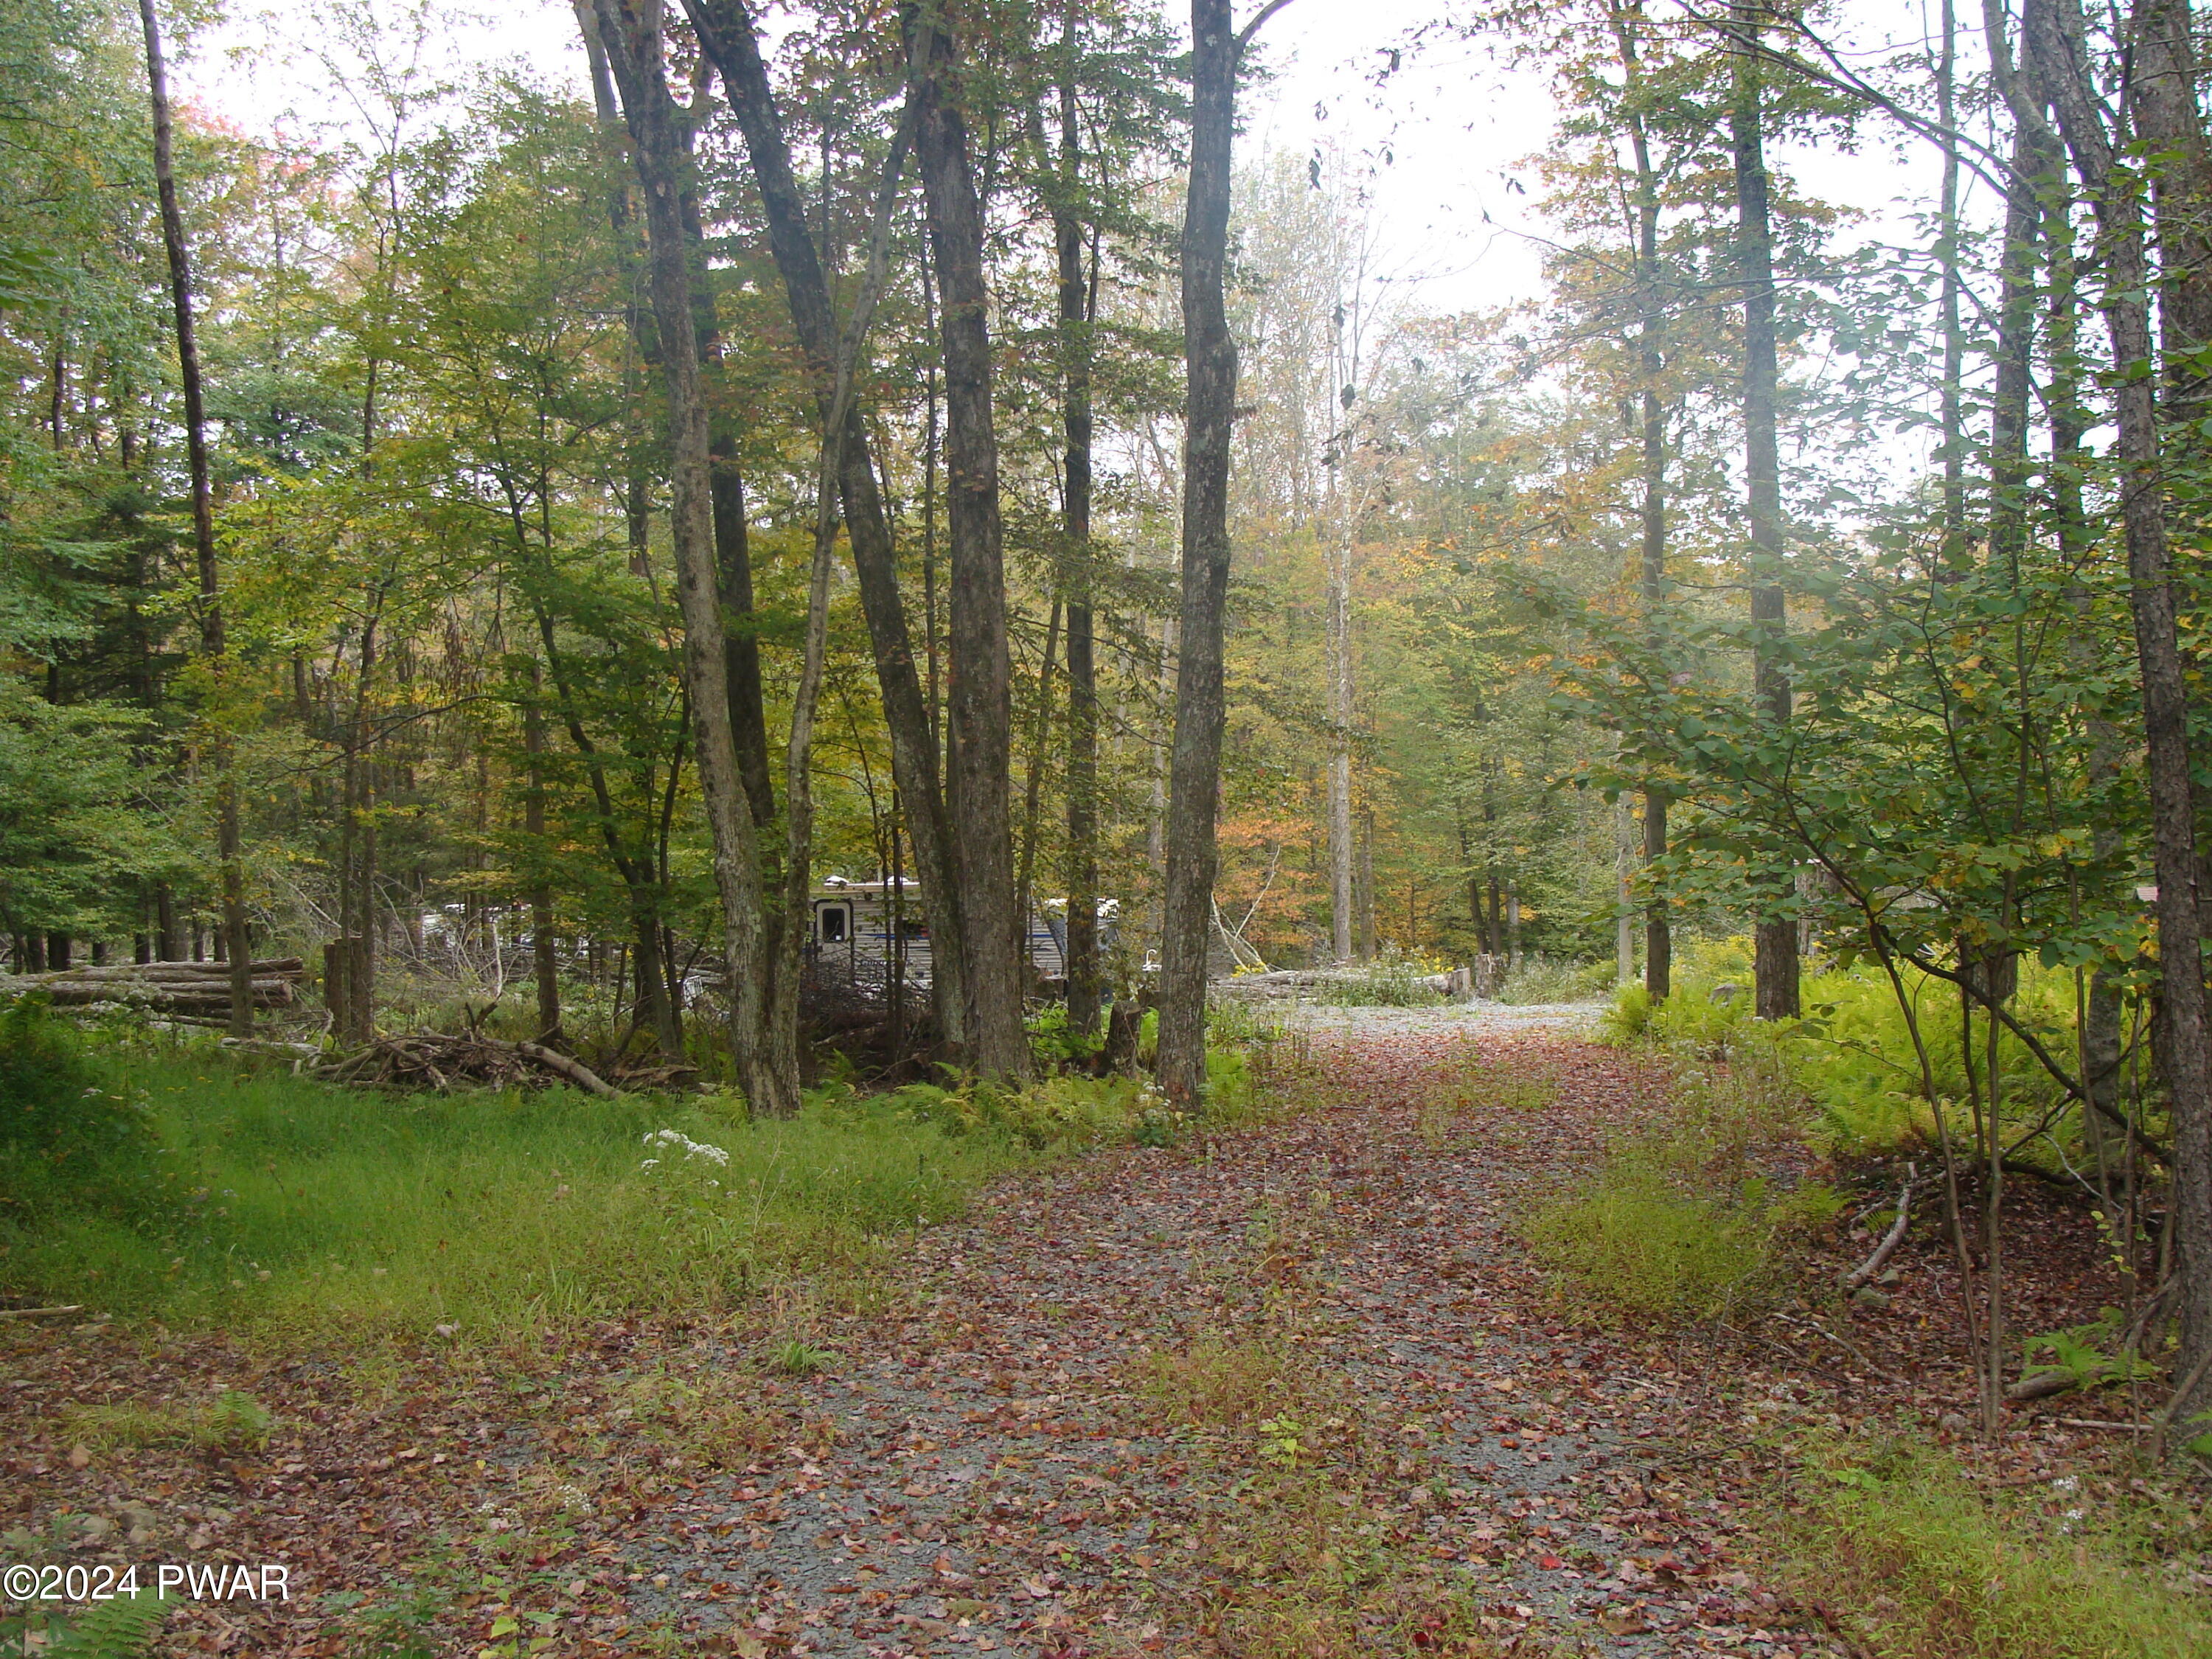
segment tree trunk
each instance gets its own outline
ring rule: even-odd
[[[1069,720],[1066,786],[1066,1016],[1071,1034],[1086,1036],[1097,1027],[1101,996],[1098,936],[1097,758],[1098,712],[1096,681],[1091,527],[1092,488],[1091,324],[1095,284],[1085,279],[1084,227],[1076,210],[1081,196],[1079,133],[1075,80],[1078,59],[1079,0],[1066,0],[1060,96],[1061,176],[1054,218],[1063,384],[1063,519]]]
[[[1353,690],[1350,634],[1350,532],[1347,525],[1333,525],[1328,556],[1327,603],[1327,672],[1328,694],[1329,749],[1328,775],[1328,826],[1333,956],[1340,963],[1352,959],[1355,952],[1353,878],[1354,856],[1352,774],[1352,735]]]
[[[595,0],[602,39],[619,88],[645,204],[651,291],[667,387],[672,499],[670,517],[679,603],[685,634],[684,665],[702,793],[713,842],[716,880],[724,913],[724,950],[738,1080],[755,1113],[792,1116],[799,1104],[796,1070],[776,1065],[769,1018],[776,968],[773,930],[763,893],[759,844],[738,764],[732,720],[714,527],[709,429],[695,331],[690,251],[681,210],[688,151],[677,129],[683,117],[664,83],[661,0]]]
[[[2138,137],[2156,161],[2148,167],[2159,258],[2158,307],[2169,441],[2200,454],[2207,447],[2203,434],[2191,429],[2212,408],[2212,377],[2197,358],[2212,341],[2212,168],[2199,102],[2190,0],[2136,0],[2130,25],[2133,59],[2130,102]]]
[[[2097,218],[2106,268],[2100,304],[2120,376],[2115,392],[2121,511],[2142,691],[2153,838],[2161,1003],[2156,1032],[2173,1113],[2173,1235],[2179,1259],[2179,1374],[2197,1377],[2190,1398],[2175,1401],[2177,1420],[2202,1407],[2212,1391],[2204,1360],[2212,1356],[2212,1045],[2208,1045],[2185,674],[2179,638],[2172,556],[2166,522],[2149,293],[2140,181],[2126,150],[2129,135],[2106,130],[2087,64],[2079,0],[2030,0],[2022,15],[2028,56],[2057,113],[2064,143]]]
[[[531,842],[537,866],[530,888],[533,966],[536,988],[538,1040],[543,1043],[559,1038],[562,1017],[552,887],[547,871],[545,793],[542,760],[544,750],[544,720],[538,701],[543,682],[543,667],[533,657],[531,665],[531,699],[525,714],[525,743],[527,763],[525,830]]]
[[[1030,751],[1027,765],[1015,906],[1021,930],[1023,975],[1027,980],[1027,938],[1031,918],[1035,914],[1034,877],[1047,750],[1050,740],[1052,690],[1064,605],[1056,596],[1051,605],[1044,651],[1037,679],[1036,705],[1032,721]]]
[[[158,201],[171,287],[187,451],[203,650],[221,676],[225,644],[214,530],[204,398],[193,313],[193,280],[174,176],[171,109],[166,83],[166,68],[155,0],[138,0],[146,48]],[[250,1037],[253,1028],[240,814],[229,744],[224,737],[215,757],[217,771],[217,830],[224,933],[232,970],[230,1027],[234,1036]]]
[[[1768,179],[1764,158],[1761,84],[1751,49],[1755,34],[1751,9],[1740,0],[1734,13],[1742,37],[1735,57],[1729,115],[1738,216],[1735,257],[1744,307],[1743,389],[1747,507],[1751,527],[1750,572],[1755,697],[1765,716],[1779,726],[1791,718],[1791,684],[1784,653],[1787,629],[1777,421],[1778,367]],[[1795,1018],[1799,1012],[1798,936],[1795,919],[1773,913],[1795,886],[1785,878],[1764,881],[1753,891],[1755,1012],[1764,1020]]]
[[[1192,0],[1192,133],[1185,215],[1181,236],[1181,301],[1185,335],[1187,396],[1182,485],[1181,645],[1165,836],[1166,888],[1162,921],[1158,1072],[1168,1098],[1189,1109],[1203,1100],[1208,931],[1218,863],[1216,830],[1224,707],[1223,677],[1224,629],[1231,553],[1227,512],[1237,353],[1225,313],[1225,262],[1231,198],[1231,155],[1238,50],[1229,0]]]
[[[866,420],[857,404],[848,413],[839,451],[839,489],[890,738],[894,777],[905,811],[932,939],[933,996],[942,1039],[957,1054],[969,1048],[963,916],[939,780],[935,736],[915,664],[900,588],[895,545],[875,471]],[[686,9],[721,79],[744,142],[768,222],[770,249],[825,419],[833,400],[836,339],[834,308],[750,15],[739,0],[686,0]]]
[[[984,1075],[1018,1077],[1028,1070],[1011,829],[1011,665],[1006,625],[1001,520],[981,204],[975,188],[966,123],[957,101],[955,45],[939,13],[924,10],[908,19],[924,35],[917,44],[915,146],[939,301],[939,332],[945,371],[948,580],[946,809],[960,884],[971,1026],[971,1064]]]

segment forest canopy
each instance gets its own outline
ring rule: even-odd
[[[1557,119],[1527,165],[1549,226],[1540,300],[1449,311],[1399,276],[1365,151],[1273,152],[1237,137],[1278,7],[1173,15],[1116,1],[756,10],[738,0],[579,0],[576,85],[517,66],[442,76],[443,11],[340,0],[294,48],[346,118],[309,137],[252,131],[169,92],[162,55],[214,18],[93,0],[22,0],[0,29],[0,924],[15,973],[212,957],[230,963],[230,1022],[250,1030],[258,959],[309,962],[335,1039],[361,1043],[465,982],[534,1039],[591,1025],[615,1047],[729,1074],[759,1113],[793,1112],[818,1026],[825,883],[883,894],[896,975],[893,1041],[1009,1078],[1036,1063],[1025,1022],[1050,993],[1079,1042],[1156,1001],[1162,1086],[1199,1099],[1208,976],[1262,967],[1589,964],[1567,993],[1638,981],[1648,1007],[1668,1000],[1676,942],[1747,936],[1757,1014],[1802,1018],[1802,975],[1856,963],[1897,988],[1941,984],[2090,1121],[2172,1164],[2184,1251],[2212,1248],[2212,1104],[2197,899],[2203,833],[2199,625],[2212,260],[2197,20],[2172,0],[2093,17],[2073,0],[2022,0],[1873,58],[1839,50],[1838,9],[1596,1],[1451,9],[1377,59],[1380,100],[1427,54],[1474,46],[1548,89]],[[1923,192],[1911,213],[1820,199],[1791,161],[1899,146]],[[2016,997],[2023,963],[2073,981],[2051,1024]],[[2119,1099],[2138,1042],[2152,1049],[2163,1104]],[[2182,1322],[2212,1343],[2212,1273],[2197,1273]]]

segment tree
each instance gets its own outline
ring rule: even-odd
[[[1237,80],[1243,52],[1254,33],[1288,0],[1272,0],[1237,32],[1228,0],[1193,0],[1192,137],[1179,266],[1187,386],[1182,460],[1182,592],[1174,734],[1165,838],[1168,850],[1159,983],[1158,1074],[1168,1097],[1194,1109],[1201,1103],[1205,1081],[1206,984],[1218,855],[1215,842],[1224,717],[1223,641],[1231,553],[1227,496],[1238,355],[1228,325],[1224,297]]]
[[[1786,592],[1783,580],[1784,545],[1776,404],[1778,371],[1769,188],[1764,151],[1763,100],[1753,8],[1741,3],[1734,10],[1738,37],[1729,115],[1738,219],[1736,260],[1744,314],[1742,386],[1746,491],[1751,532],[1750,571],[1754,693],[1767,718],[1778,728],[1790,719],[1792,698],[1788,659]],[[1755,991],[1759,1017],[1771,1020],[1794,1019],[1799,1012],[1797,926],[1792,894],[1772,872],[1761,872],[1754,901],[1761,913],[1755,925]]]
[[[734,1059],[741,1087],[754,1111],[770,1116],[793,1116],[799,1106],[794,994],[779,983],[780,951],[761,872],[761,848],[738,763],[732,720],[714,525],[708,421],[696,337],[690,247],[679,204],[688,187],[688,153],[677,128],[684,114],[666,89],[663,60],[663,14],[659,0],[597,0],[600,38],[616,74],[645,202],[651,294],[668,395],[672,502],[670,521],[685,632],[684,678],[691,713],[696,763],[714,843],[715,872],[721,902]]]

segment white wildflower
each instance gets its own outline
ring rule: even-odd
[[[692,1140],[680,1132],[669,1127],[647,1133],[642,1139],[647,1146],[659,1146],[670,1152],[680,1150],[686,1159],[702,1158],[718,1166],[727,1166],[730,1154],[725,1148]],[[642,1167],[651,1167],[659,1162],[658,1158],[647,1159]]]

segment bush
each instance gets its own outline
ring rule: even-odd
[[[1778,1224],[1766,1208],[1756,1202],[1729,1202],[1680,1193],[1659,1172],[1631,1159],[1620,1161],[1581,1191],[1540,1212],[1529,1230],[1531,1245],[1569,1301],[1585,1312],[1609,1307],[1643,1319],[1668,1322],[1716,1316],[1757,1291],[1769,1274],[1768,1243]]]
[[[1786,1511],[1796,1517],[1798,1559],[1790,1570],[1804,1595],[1840,1610],[1852,1637],[1887,1659],[2179,1659],[2212,1652],[2212,1622],[2185,1591],[2163,1581],[2148,1563],[2151,1515],[2120,1507],[2125,1499],[2087,1500],[2070,1477],[2042,1493],[1994,1498],[1976,1488],[1949,1456],[1899,1439],[1862,1447],[1818,1447],[1803,1467]]]
[[[1510,975],[1498,991],[1498,1001],[1515,1006],[1588,1001],[1603,995],[1614,985],[1618,964],[1609,960],[1583,963],[1532,955],[1524,957],[1520,968]]]
[[[88,1059],[76,1029],[51,1014],[41,998],[32,994],[0,1006],[0,1224],[11,1214],[46,1214],[76,1206],[125,1203],[149,1176],[146,1158],[151,1145],[146,1115],[125,1091],[112,1089]]]
[[[1741,1303],[1759,1301],[1783,1284],[1790,1255],[1805,1231],[1833,1220],[1844,1201],[1828,1188],[1812,1183],[1778,1194],[1766,1174],[1802,1143],[1809,1106],[1787,1066],[1792,1039],[1747,1031],[1727,1066],[1690,1067],[1677,1074],[1665,1122],[1614,1149],[1601,1172],[1539,1211],[1530,1228],[1531,1243],[1565,1297],[1587,1312],[1607,1307],[1641,1319],[1669,1322],[1717,1316]]]
[[[1386,945],[1376,957],[1340,971],[1316,986],[1310,996],[1318,1005],[1334,1006],[1433,1006],[1445,1002],[1444,994],[1426,981],[1442,969],[1405,954],[1394,944]]]

